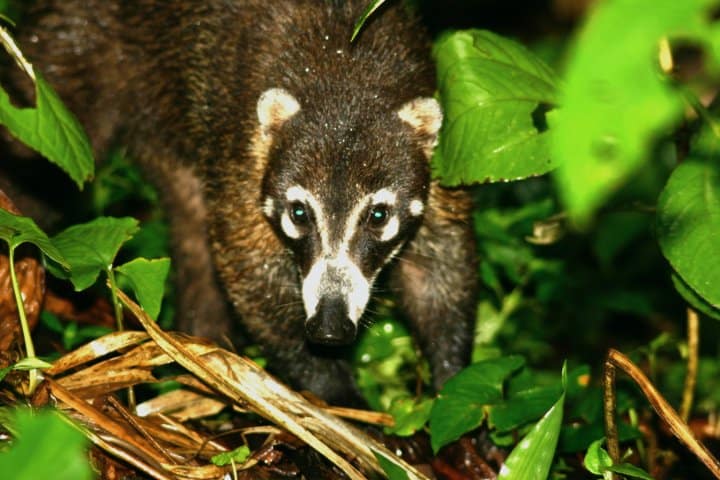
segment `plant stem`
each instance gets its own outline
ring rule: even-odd
[[[613,364],[609,353],[604,365],[603,380],[603,393],[604,415],[605,432],[608,451],[614,465],[620,464],[620,453],[617,426],[615,416],[616,405],[615,384],[615,365]],[[610,479],[615,478],[614,474],[610,473]]]
[[[699,320],[698,315],[693,309],[687,308],[688,351],[687,372],[686,374],[680,411],[680,416],[683,421],[687,423],[691,410],[694,397],[694,392],[697,380],[699,348]]]
[[[34,346],[30,332],[29,326],[25,312],[23,301],[16,275],[14,261],[15,246],[9,245],[9,263],[12,287],[17,307],[18,315],[20,320],[21,328],[26,349],[27,358],[35,358],[35,353]],[[29,372],[29,379],[28,391],[31,396],[38,384],[38,369],[31,369]]]
[[[111,266],[107,270],[108,279],[109,283],[115,318],[118,331],[124,331],[124,326],[122,316],[122,306],[120,303],[116,293],[117,287],[114,274]]]
[[[20,68],[35,82],[36,78],[32,66],[25,58],[12,37],[6,29],[0,26],[0,41],[8,52],[13,58]]]

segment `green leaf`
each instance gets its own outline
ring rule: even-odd
[[[149,260],[144,258],[138,258],[115,268],[115,271],[123,275],[129,282],[133,291],[137,298],[140,305],[151,318],[155,320],[159,314],[164,292],[165,283],[170,267],[170,258],[165,258]]]
[[[602,438],[590,444],[584,459],[584,465],[587,470],[596,475],[604,475],[606,472],[611,471],[626,476],[634,478],[639,478],[645,480],[655,480],[649,474],[640,468],[628,463],[622,463],[617,465],[613,465],[612,459],[605,449],[601,446],[606,439]]]
[[[642,469],[634,465],[627,463],[623,463],[621,464],[612,466],[608,469],[613,472],[618,473],[627,477],[635,478],[639,478],[645,480],[655,480],[649,473]]]
[[[79,122],[65,107],[57,95],[37,71],[35,80],[37,104],[36,108],[17,108],[11,103],[7,93],[0,87],[0,122],[6,126],[12,135],[60,167],[82,188],[84,182],[94,175],[94,158],[88,138]]]
[[[23,409],[16,412],[16,428],[18,436],[10,450],[0,455],[0,473],[14,480],[32,480],[52,478],[54,480],[89,480],[94,477],[85,453],[86,441],[83,435],[60,418],[60,414],[54,411],[46,410],[34,413],[29,410]]]
[[[692,288],[687,285],[677,273],[673,272],[671,275],[671,279],[676,290],[689,305],[708,317],[720,320],[720,309],[716,309],[696,293]]]
[[[248,445],[243,445],[229,452],[224,452],[216,455],[211,458],[211,460],[214,465],[221,466],[229,465],[234,462],[240,464],[244,463],[250,455],[251,451]]]
[[[5,240],[11,249],[23,243],[30,243],[36,246],[49,258],[55,261],[64,269],[68,269],[69,265],[61,253],[53,244],[47,236],[37,225],[31,218],[13,214],[0,208],[0,239]]]
[[[479,426],[485,417],[487,406],[501,401],[503,397],[503,382],[514,372],[521,368],[524,364],[524,358],[517,356],[509,356],[481,361],[469,366],[447,381],[431,409],[430,420],[431,444],[435,454],[443,446],[457,439],[463,434]]]
[[[720,308],[720,259],[720,170],[720,141],[707,129],[692,150],[688,158],[674,170],[658,201],[657,231],[659,244],[664,255],[683,281],[714,308]]]
[[[600,440],[595,441],[589,446],[584,459],[584,465],[587,470],[596,475],[602,475],[613,463],[611,458],[607,451],[602,448],[605,438],[598,439]]]
[[[498,480],[511,480],[542,479],[548,478],[548,473],[551,467],[561,427],[565,394],[563,393],[554,405],[513,450],[507,458],[498,475]]]
[[[416,399],[407,397],[395,399],[391,406],[389,412],[393,417],[395,421],[395,425],[385,429],[385,433],[401,436],[410,436],[423,427],[429,419],[434,400],[429,398],[422,398]]]
[[[384,0],[373,0],[365,9],[356,23],[353,29],[352,35],[350,41],[354,41],[360,31],[365,23],[367,19],[371,15],[386,1]]]
[[[52,242],[62,254],[70,265],[70,276],[59,271],[50,263],[49,268],[51,273],[62,278],[69,278],[77,291],[84,290],[94,284],[100,272],[111,268],[116,255],[121,246],[138,231],[138,223],[136,219],[128,217],[119,218],[109,217],[100,217],[88,223],[72,226],[52,238]]]
[[[683,102],[681,96],[660,73],[658,62],[658,44],[662,37],[678,35],[685,39],[700,38],[709,33],[710,5],[717,4],[716,0],[657,1],[653,0],[613,0],[599,3],[577,39],[569,63],[560,102],[562,107],[551,119],[552,155],[561,164],[555,173],[561,196],[572,219],[580,225],[587,223],[594,212],[646,159],[656,138],[682,116]]]
[[[22,371],[26,371],[36,369],[46,369],[51,367],[51,364],[39,358],[35,357],[27,357],[17,362],[13,367],[13,369]]]
[[[410,478],[405,470],[401,467],[387,458],[386,456],[379,452],[373,450],[373,453],[378,461],[381,467],[386,474],[389,480],[407,480]]]
[[[518,179],[545,173],[556,166],[550,156],[547,135],[532,117],[542,112],[539,106],[555,105],[557,80],[553,71],[541,60],[518,43],[489,32],[480,30],[465,30],[446,35],[435,44],[434,53],[437,63],[438,88],[445,118],[433,161],[434,174],[446,185],[455,185]]]
[[[399,355],[397,343],[397,339],[410,336],[409,332],[403,324],[391,319],[380,319],[372,324],[363,334],[359,339],[354,350],[355,361],[361,364],[367,364],[384,360],[394,355]]]
[[[535,387],[524,390],[517,393],[504,402],[489,408],[488,424],[495,429],[500,432],[509,431],[541,417],[553,404],[561,393],[562,388],[558,385],[556,386],[540,387]]]
[[[353,356],[355,360],[355,368],[359,387],[365,398],[373,409],[387,411],[395,399],[411,397],[413,393],[407,386],[417,382],[418,372],[425,381],[429,375],[423,363],[419,362],[413,342],[406,327],[394,319],[382,318],[363,331],[355,346]]]

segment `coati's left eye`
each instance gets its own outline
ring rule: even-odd
[[[293,223],[297,225],[305,225],[308,221],[308,213],[306,208],[304,204],[300,202],[293,202],[290,206],[289,215]]]
[[[388,220],[389,214],[387,206],[383,205],[376,205],[371,208],[369,214],[368,220],[371,225],[376,226],[381,226],[385,224]]]

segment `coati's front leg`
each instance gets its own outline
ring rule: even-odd
[[[472,347],[477,287],[477,273],[475,257],[475,244],[470,219],[471,202],[466,192],[445,189],[432,182],[429,203],[423,223],[416,236],[406,248],[398,260],[393,277],[402,305],[408,316],[420,347],[430,364],[435,388],[439,389],[446,380],[469,363]]]

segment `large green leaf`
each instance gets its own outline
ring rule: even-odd
[[[86,441],[82,434],[62,420],[57,412],[51,411],[32,412],[26,409],[17,410],[14,429],[17,433],[17,438],[10,450],[0,455],[0,470],[2,477],[14,480],[36,480],[40,479],[67,480],[91,480],[93,474],[85,453]]]
[[[128,217],[119,218],[107,217],[100,217],[88,223],[72,226],[52,238],[52,242],[62,254],[70,265],[70,276],[59,271],[50,264],[49,266],[52,273],[63,278],[69,278],[77,291],[83,290],[94,284],[100,272],[111,268],[117,253],[121,246],[138,231],[138,223],[136,219]]]
[[[560,192],[570,215],[579,224],[585,224],[595,211],[646,159],[656,138],[681,117],[683,104],[680,94],[661,75],[658,61],[659,41],[665,36],[701,39],[703,35],[710,33],[710,6],[719,4],[717,0],[610,0],[600,2],[581,32],[569,61],[565,85],[560,101],[562,107],[551,120],[552,154],[560,165],[556,172]]]
[[[555,404],[514,449],[507,458],[498,475],[498,480],[513,480],[544,479],[548,478],[548,473],[552,464],[562,422],[565,393],[562,394]]]
[[[156,320],[159,313],[164,292],[165,281],[169,271],[171,261],[167,258],[149,260],[144,258],[138,258],[115,268],[115,270],[129,281],[131,287],[137,298],[140,305],[148,314],[152,319]]]
[[[698,145],[688,158],[674,170],[660,197],[658,205],[658,238],[662,251],[682,280],[714,308],[720,308],[720,217],[720,156],[715,146],[717,141],[704,143],[705,147]],[[698,151],[709,147],[711,151]]]
[[[503,383],[511,374],[521,368],[524,364],[524,358],[517,356],[508,356],[482,361],[469,366],[448,381],[439,394],[431,410],[430,419],[431,444],[434,452],[438,451],[441,447],[457,439],[463,434],[479,426],[485,417],[487,406],[499,402],[503,399]]]
[[[439,144],[433,159],[434,174],[445,184],[453,185],[518,179],[545,173],[556,166],[549,155],[547,134],[541,132],[543,125],[536,125],[539,105],[550,105],[556,102],[556,77],[552,70],[537,57],[517,43],[487,31],[469,30],[455,32],[444,37],[435,44],[434,55],[437,61],[438,86],[445,117]]]
[[[70,268],[62,254],[51,242],[47,236],[37,225],[31,218],[13,214],[0,208],[0,239],[5,240],[12,249],[23,243],[30,243],[36,246],[48,257],[55,261],[64,269]]]
[[[60,167],[82,188],[84,182],[94,175],[94,162],[92,150],[88,138],[79,122],[65,107],[57,95],[38,72],[35,72],[37,108],[17,108],[11,103],[7,93],[0,87],[0,120],[16,138],[35,150]]]

